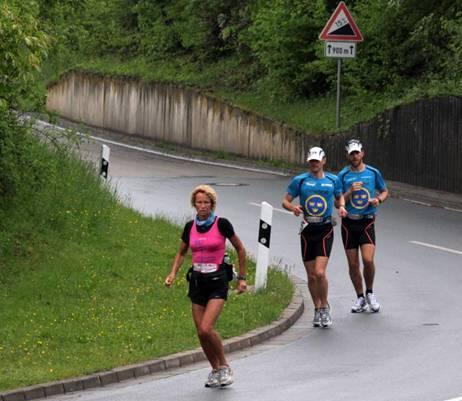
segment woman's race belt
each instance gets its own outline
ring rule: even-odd
[[[193,270],[197,272],[204,273],[210,273],[215,272],[220,269],[218,268],[221,267],[217,264],[211,263],[193,263]]]

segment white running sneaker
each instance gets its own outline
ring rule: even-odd
[[[321,325],[321,316],[320,311],[319,309],[315,309],[314,316],[312,324],[313,324],[313,327],[320,327]]]
[[[205,383],[205,387],[210,388],[216,387],[220,387],[220,370],[216,369],[214,369],[209,373],[207,381]]]
[[[360,313],[365,311],[366,309],[367,311],[367,303],[365,298],[361,296],[362,297],[357,297],[351,308],[351,312],[354,313]]]
[[[379,312],[380,308],[380,305],[377,300],[374,293],[367,293],[366,296],[367,302],[369,306],[371,311],[377,313],[375,312]]]
[[[222,387],[231,385],[234,381],[233,373],[231,368],[228,366],[224,366],[219,369],[219,383]]]
[[[330,307],[325,307],[327,308],[322,308],[320,309],[321,321],[321,326],[324,328],[330,328],[328,327],[332,326],[332,319],[330,313]]]

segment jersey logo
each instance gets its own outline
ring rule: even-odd
[[[363,209],[367,207],[369,205],[370,195],[369,191],[365,188],[362,188],[356,191],[353,191],[350,202],[351,202],[352,206],[357,209]]]
[[[309,216],[323,216],[327,209],[327,202],[325,198],[319,195],[315,194],[316,195],[312,195],[306,199],[305,204],[305,208]]]

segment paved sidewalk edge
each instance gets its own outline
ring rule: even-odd
[[[89,389],[140,377],[205,360],[205,356],[200,348],[174,354],[165,357],[136,364],[115,368],[111,370],[65,380],[20,388],[0,394],[0,401],[23,401],[37,399]],[[289,328],[297,321],[304,311],[304,301],[298,285],[304,282],[299,278],[292,275],[291,279],[294,284],[294,293],[291,303],[287,306],[278,319],[266,326],[255,329],[245,334],[223,341],[225,353],[229,353],[259,344],[282,333]]]

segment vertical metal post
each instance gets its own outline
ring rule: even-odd
[[[340,128],[340,98],[341,78],[341,63],[342,59],[338,58],[340,59],[337,59],[337,87],[336,108],[336,129]]]

